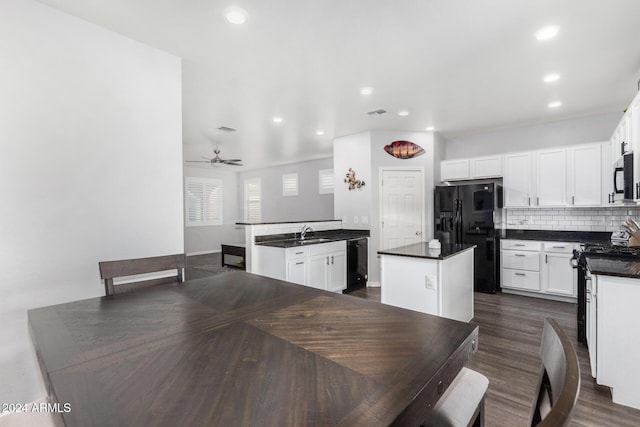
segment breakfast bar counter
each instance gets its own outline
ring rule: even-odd
[[[478,326],[380,304],[370,300],[329,292],[238,271],[170,285],[30,310],[28,314],[30,332],[50,399],[72,409],[62,415],[67,426],[174,426],[178,425],[355,426],[420,425],[429,419],[433,406],[477,348]]]

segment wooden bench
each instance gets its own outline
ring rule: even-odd
[[[232,244],[221,244],[222,253],[222,257],[221,262],[222,266],[227,266],[241,269],[246,271],[246,245],[243,243],[236,243]],[[228,255],[241,258],[241,260],[234,263],[227,263],[225,256],[230,256]]]

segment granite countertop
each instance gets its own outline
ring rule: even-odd
[[[611,232],[573,231],[551,230],[529,230],[507,229],[505,230],[496,230],[496,236],[502,239],[531,240],[542,241],[561,241],[568,242],[591,243],[610,243]]]
[[[369,237],[370,233],[369,230],[359,230],[340,229],[336,230],[329,230],[313,232],[303,240],[300,240],[297,233],[275,234],[277,235],[255,236],[255,245],[283,248],[306,246],[314,244],[319,244],[365,237]]]
[[[442,260],[452,257],[459,253],[476,247],[476,245],[468,244],[442,244],[440,251],[428,248],[428,242],[423,242],[376,252],[381,255],[387,255],[402,256],[418,258]]]
[[[261,222],[236,222],[236,225],[264,225],[283,224],[308,223],[323,222],[342,221],[339,219],[327,219],[325,220],[317,220],[295,221],[283,221]]]
[[[587,255],[586,257],[587,267],[592,274],[599,275],[604,275],[640,279],[640,258],[636,259],[631,258],[621,259],[615,259],[597,256]]]

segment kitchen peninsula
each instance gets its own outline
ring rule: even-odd
[[[430,249],[426,242],[378,251],[381,258],[381,303],[466,322],[473,318],[474,264],[474,253],[475,245],[463,244],[443,244],[440,249]]]

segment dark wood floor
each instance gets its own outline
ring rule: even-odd
[[[582,380],[580,395],[571,426],[640,426],[640,411],[612,403],[608,388],[596,385],[590,374],[590,368],[587,350],[583,344],[577,343],[576,336],[575,305],[571,304],[499,293],[494,295],[475,293],[475,316],[473,320],[480,328],[480,338],[479,349],[467,366],[482,373],[489,378],[490,383],[486,401],[485,426],[526,426],[528,419],[540,366],[539,351],[544,317],[554,317],[573,341],[580,361]],[[187,278],[201,277],[208,273],[193,266],[219,264],[220,254],[193,256],[187,259]],[[380,301],[380,288],[367,288],[353,292],[349,295]]]

